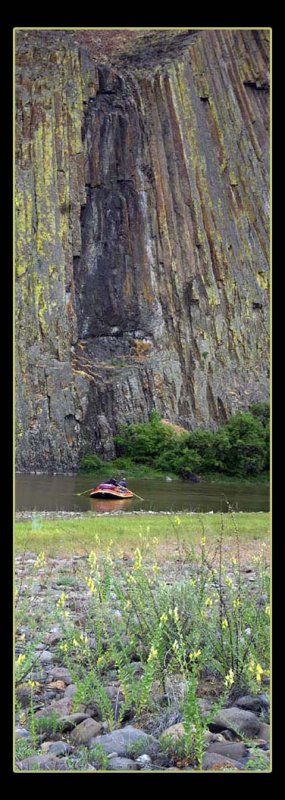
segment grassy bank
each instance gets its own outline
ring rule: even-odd
[[[97,468],[93,466],[93,462],[90,459],[90,465],[80,469],[79,475],[88,475],[98,483],[105,479],[110,479],[114,476],[119,476],[124,475],[127,479],[134,478],[165,478],[167,475],[173,479],[179,479],[178,475],[171,471],[167,472],[153,468],[145,464],[132,462],[130,459],[116,459],[110,462],[106,462],[103,466],[102,462]]]
[[[103,468],[102,464],[96,468],[92,465],[91,459],[89,467],[81,468],[78,474],[83,476],[88,475],[94,484],[113,477],[124,475],[128,481],[133,478],[147,478],[152,479],[169,477],[173,480],[181,480],[181,477],[170,470],[166,471],[159,470],[142,463],[137,463],[127,459],[122,459],[118,458],[110,462],[106,462]],[[240,477],[236,476],[232,476],[216,472],[209,472],[202,475],[200,481],[234,485],[244,485],[269,484],[270,477],[268,472],[263,472],[256,475]]]
[[[44,550],[50,556],[67,553],[89,553],[97,544],[96,540],[100,539],[99,550],[111,544],[119,548],[128,547],[132,552],[137,546],[141,535],[152,541],[155,537],[158,549],[163,553],[163,549],[176,542],[177,536],[190,543],[197,544],[200,540],[202,534],[213,541],[219,536],[221,528],[221,514],[162,515],[133,515],[129,513],[119,517],[101,516],[62,520],[44,520],[38,514],[34,522],[19,522],[15,524],[15,546],[16,552],[32,551],[36,553]],[[251,513],[226,514],[222,516],[224,536],[230,543],[235,537],[237,528],[244,543],[254,540],[268,540],[270,528],[270,514],[265,512]]]

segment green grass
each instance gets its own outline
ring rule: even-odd
[[[209,473],[203,474],[202,478],[203,482],[208,482],[222,484],[227,484],[240,486],[246,485],[265,484],[269,484],[270,480],[270,476],[268,472],[264,472],[257,475],[244,477],[231,476],[219,473]]]
[[[207,514],[175,515],[167,516],[135,515],[128,512],[125,516],[115,517],[108,516],[61,520],[42,520],[39,514],[37,530],[32,530],[32,521],[15,522],[15,553],[30,551],[37,553],[44,551],[47,555],[54,556],[66,553],[83,554],[93,549],[107,546],[111,540],[117,545],[123,547],[137,547],[140,533],[150,539],[157,537],[159,545],[171,543],[175,540],[175,530],[179,528],[179,535],[191,542],[199,543],[203,528],[205,536],[214,538],[219,535],[221,526],[221,513],[211,515]],[[247,513],[239,512],[234,515],[242,539],[249,542],[253,539],[264,540],[268,538],[270,529],[270,516],[268,512]],[[225,514],[223,518],[224,522],[224,535],[230,539],[235,536],[234,520],[230,514]],[[180,525],[176,528],[175,518],[180,520]],[[100,537],[100,546],[96,541],[96,536]]]
[[[180,477],[171,471],[164,471],[155,469],[145,464],[143,464],[132,462],[128,459],[117,459],[107,463],[104,466],[100,465],[97,470],[94,467],[86,468],[81,467],[78,474],[80,476],[89,475],[91,480],[94,479],[97,483],[105,479],[123,475],[127,478],[165,478],[166,474],[173,479],[177,479]]]

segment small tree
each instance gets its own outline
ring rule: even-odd
[[[227,452],[225,460],[226,471],[230,474],[244,476],[251,474],[258,474],[265,468],[267,457],[267,452],[265,430],[261,421],[248,412],[246,413],[238,413],[231,418],[224,428],[229,438],[230,447]]]

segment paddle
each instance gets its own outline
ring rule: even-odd
[[[89,492],[93,489],[90,489],[92,488],[88,489],[80,493],[74,493],[74,496],[80,496],[87,493],[88,492]]]
[[[75,493],[74,496],[80,496],[86,494],[86,493],[91,491],[91,489],[88,489],[80,493]],[[133,492],[132,492],[134,496],[135,496],[139,499],[143,501],[144,501],[144,498],[140,497],[140,496]]]
[[[140,497],[140,496],[133,492],[132,492],[134,496],[135,496],[139,499],[143,501],[144,501],[144,498]]]

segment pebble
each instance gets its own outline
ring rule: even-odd
[[[73,744],[87,744],[96,737],[101,733],[102,727],[100,723],[95,721],[91,718],[87,718],[79,724],[77,726],[72,732],[70,738]],[[95,740],[95,744],[98,742]]]
[[[71,676],[67,669],[63,667],[56,667],[51,670],[50,670],[49,676],[54,680],[63,680],[66,685],[74,684]]]
[[[45,754],[47,755],[39,755],[31,756],[27,758],[17,762],[18,769],[25,771],[37,770],[42,771],[52,771],[54,770],[59,771],[64,770],[68,770],[69,768],[65,760],[57,757],[53,755]]]
[[[16,727],[15,737],[16,739],[17,740],[21,738],[31,739],[30,735],[29,731],[28,731],[24,728]]]
[[[122,771],[124,770],[129,771],[138,770],[138,764],[134,761],[132,759],[121,757],[113,757],[109,762],[108,770],[117,770]]]
[[[225,756],[238,761],[246,757],[248,752],[246,747],[243,742],[215,742],[208,745],[207,753],[217,753],[221,755]]]
[[[68,754],[71,752],[71,748],[69,744],[63,741],[56,741],[51,744],[49,748],[48,752],[53,754],[57,756],[60,756]]]
[[[75,684],[69,684],[65,690],[64,693],[64,697],[70,698],[74,696],[77,690],[77,688]]]
[[[236,769],[244,769],[244,764],[238,761],[219,754],[207,751],[203,759],[203,769],[208,770],[215,770],[216,767],[220,768],[221,767]]]
[[[151,759],[149,755],[145,754],[141,754],[136,760],[136,763],[142,766],[144,766],[151,763]]]
[[[39,659],[41,663],[52,663],[54,659],[54,655],[49,651],[44,649],[39,658]]]

